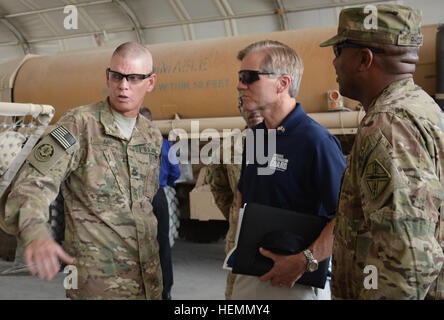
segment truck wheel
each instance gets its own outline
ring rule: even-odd
[[[180,218],[179,202],[176,196],[176,190],[169,186],[164,186],[164,192],[167,199],[168,204],[169,218],[169,236],[170,246],[173,247],[175,241],[179,236]]]

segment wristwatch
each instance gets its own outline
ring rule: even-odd
[[[308,249],[307,249],[303,251],[303,253],[306,258],[308,262],[306,271],[311,272],[313,272],[317,270],[318,268],[318,262],[313,256],[312,252]]]

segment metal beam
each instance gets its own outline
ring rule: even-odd
[[[182,28],[185,35],[185,40],[193,40],[195,39],[195,35],[194,28],[191,21],[193,21],[190,16],[183,4],[180,0],[169,0],[169,2],[171,6],[180,20],[176,25],[182,25]]]
[[[229,17],[233,17],[234,15],[233,9],[231,7],[227,0],[214,0],[217,6],[221,6],[222,8],[222,12],[225,12],[224,16],[225,14]],[[225,20],[224,22],[225,24],[225,28],[231,30],[231,35],[229,32],[229,35],[236,36],[238,35],[237,24],[235,19],[232,18],[228,20],[230,21]]]
[[[281,29],[284,30],[289,30],[288,23],[288,21],[286,13],[282,0],[274,0],[274,1],[277,11],[276,13],[278,14],[281,25]]]
[[[18,40],[18,44],[21,45],[25,55],[31,53],[30,48],[27,41],[23,35],[10,21],[5,18],[0,18],[0,20],[14,35],[17,39]]]
[[[293,9],[286,9],[285,12],[286,13],[298,12],[307,11],[318,9],[322,9],[335,8],[348,6],[361,5],[373,3],[394,1],[392,0],[350,0],[349,2],[333,3],[322,4],[318,5],[314,5],[304,6],[299,8]]]
[[[12,14],[5,15],[4,18],[11,18],[29,15],[45,13],[54,11],[58,11],[63,10],[66,5],[64,6],[54,7],[45,9],[28,11]],[[104,4],[113,2],[113,0],[100,0],[102,1],[97,1],[86,3],[75,3],[71,4],[77,7],[84,7],[88,6]]]
[[[207,22],[222,21],[226,20],[247,18],[252,17],[271,16],[276,14],[275,10],[271,11],[264,11],[253,13],[224,16],[196,19],[183,20],[179,21],[154,24],[141,27],[141,30],[153,29],[157,28],[183,25],[187,25]],[[299,12],[319,9],[340,7],[363,4],[367,4],[381,2],[386,2],[390,0],[359,0],[357,1],[352,1],[345,3],[333,3],[320,5],[308,6],[295,9],[286,9],[285,13]],[[53,37],[49,37],[32,39],[28,39],[27,43],[32,43],[36,42],[78,37],[88,35],[101,34],[105,32],[109,33],[129,31],[134,30],[131,28],[114,28],[116,29],[98,30],[86,33],[77,33],[79,34],[72,33],[68,35],[61,35]],[[11,42],[0,42],[0,46],[11,45]],[[105,2],[111,2],[115,0],[108,0]]]
[[[140,22],[135,13],[127,4],[124,0],[114,0],[114,2],[118,5],[120,9],[124,11],[124,13],[128,16],[134,27],[134,30],[136,34],[137,42],[143,44],[143,38],[144,40],[142,27],[140,23]]]
[[[194,24],[206,22],[211,22],[227,20],[234,19],[238,19],[254,17],[271,16],[276,14],[276,10],[263,11],[252,13],[240,14],[227,16],[217,17],[213,17],[197,19],[179,21],[173,22],[160,23],[151,25],[143,26],[143,29],[150,29],[164,27],[175,26],[185,24]],[[289,13],[306,11],[319,9],[341,7],[355,5],[385,2],[392,1],[392,0],[357,0],[346,3],[332,3],[319,5],[307,6],[295,9],[286,9],[284,13]]]

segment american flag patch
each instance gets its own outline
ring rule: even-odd
[[[62,126],[59,126],[59,127],[50,132],[50,135],[66,150],[76,143],[76,139],[71,135],[71,133]]]

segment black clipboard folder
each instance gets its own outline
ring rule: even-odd
[[[330,221],[326,218],[314,215],[300,213],[284,209],[272,207],[255,203],[248,203],[245,207],[238,236],[234,259],[232,269],[232,273],[256,276],[260,276],[268,272],[273,266],[273,261],[259,253],[259,247],[281,254],[296,254],[308,248],[318,237],[325,226]],[[329,257],[319,263],[318,271],[312,272],[305,272],[297,282],[299,284],[311,286],[324,289],[327,277],[329,262]]]

